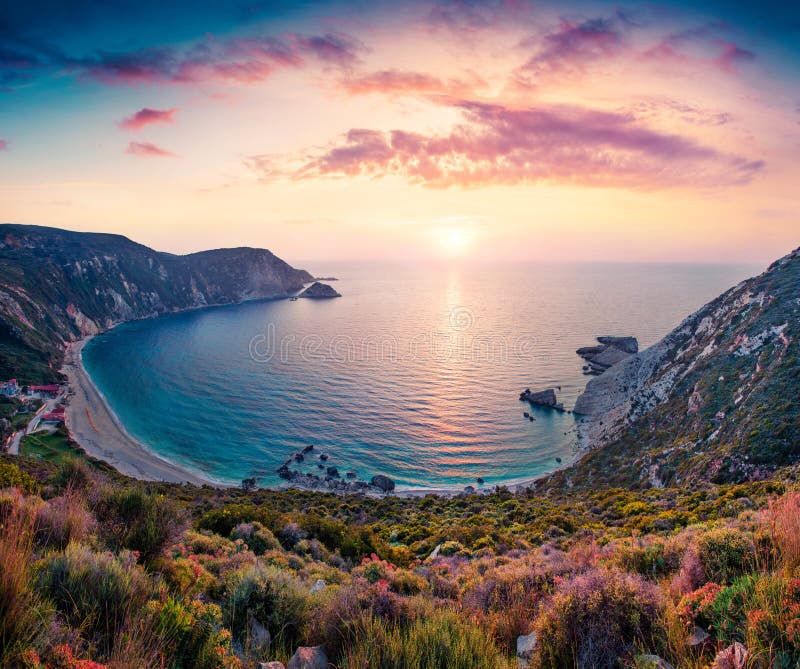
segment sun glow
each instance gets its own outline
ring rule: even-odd
[[[473,240],[471,234],[467,231],[461,228],[447,228],[440,231],[439,238],[439,244],[444,254],[450,257],[459,257],[464,255],[468,252]]]

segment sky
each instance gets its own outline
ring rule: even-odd
[[[796,3],[723,1],[642,3],[439,0],[420,2],[127,1],[36,1],[6,5],[0,15],[0,221],[123,234],[157,249],[179,253],[227,246],[263,246],[290,261],[457,259],[499,261],[769,262],[800,244],[800,7]]]

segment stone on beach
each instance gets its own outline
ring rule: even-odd
[[[394,490],[395,486],[395,482],[390,478],[384,475],[377,475],[373,476],[370,482],[371,485],[378,488],[384,492],[390,492]]]

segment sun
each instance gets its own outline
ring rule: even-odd
[[[444,254],[450,257],[459,257],[465,255],[471,246],[472,236],[469,231],[459,228],[452,227],[441,230],[439,236],[439,244]]]

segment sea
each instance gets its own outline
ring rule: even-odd
[[[702,305],[762,268],[750,265],[650,264],[453,264],[313,263],[308,270],[338,279],[332,284],[343,297],[326,300],[266,300],[195,310],[122,324],[92,339],[83,350],[85,368],[127,431],[155,453],[214,482],[235,485],[253,476],[261,487],[281,484],[276,469],[295,453],[312,444],[315,450],[293,468],[319,473],[328,465],[366,480],[379,473],[392,477],[400,488],[431,489],[475,487],[519,483],[552,471],[576,458],[576,416],[569,411],[588,380],[575,349],[594,343],[597,335],[637,336],[641,349],[653,344]],[[523,389],[555,388],[567,412],[530,407],[518,398]]]

